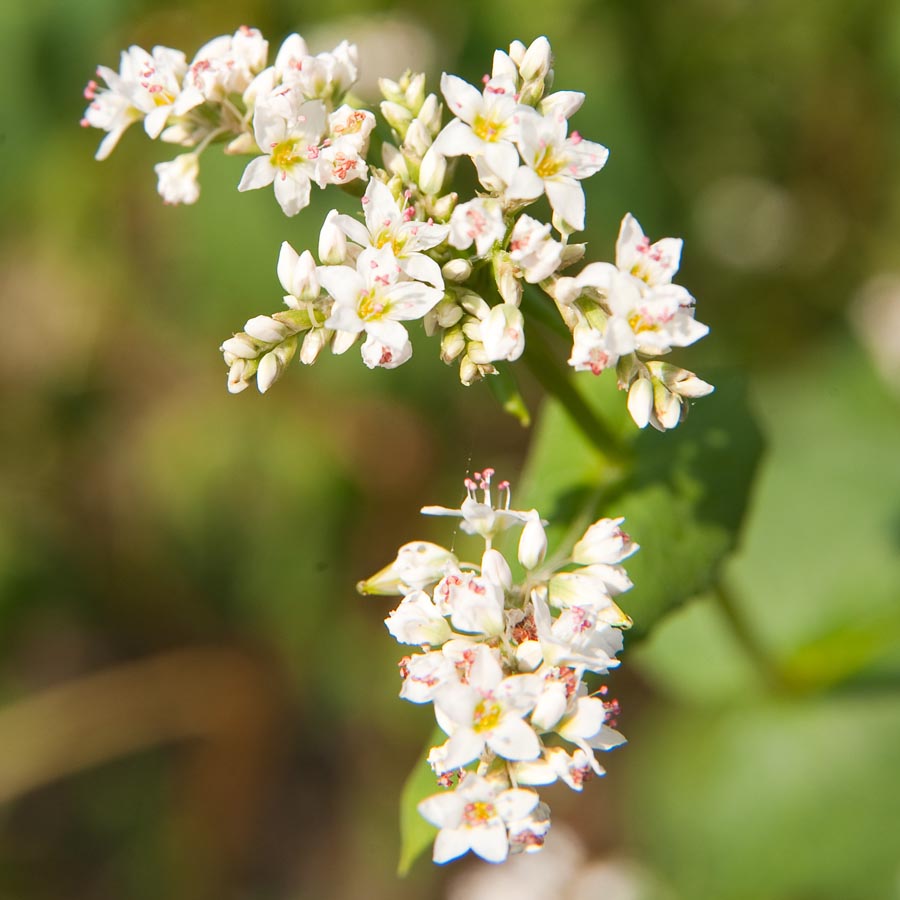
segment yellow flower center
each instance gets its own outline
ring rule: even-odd
[[[496,814],[494,805],[484,801],[478,801],[467,804],[464,808],[463,818],[466,825],[471,827],[482,825],[494,818]]]
[[[473,729],[478,732],[489,731],[495,728],[498,724],[501,717],[502,711],[500,704],[495,701],[487,699],[483,699],[475,706]]]
[[[542,157],[534,169],[537,174],[543,179],[549,178],[556,174],[563,168],[564,160],[558,157],[553,157],[552,148],[547,147]]]
[[[271,151],[271,161],[272,165],[282,170],[290,168],[301,160],[297,150],[297,141],[294,139],[288,139],[277,144]]]
[[[376,298],[374,289],[360,293],[357,312],[360,318],[364,321],[370,321],[382,317],[386,310],[385,304]]]
[[[495,142],[502,138],[503,125],[488,117],[480,115],[476,115],[472,128],[473,132],[481,139],[490,142]]]

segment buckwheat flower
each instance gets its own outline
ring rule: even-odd
[[[380,342],[393,353],[400,354],[406,353],[409,340],[407,330],[400,322],[421,318],[441,300],[443,292],[418,281],[400,281],[403,274],[390,246],[379,249],[367,248],[360,253],[355,270],[347,266],[325,266],[320,269],[319,278],[322,285],[335,301],[326,327],[357,334],[363,332]]]
[[[451,637],[452,631],[444,616],[426,592],[418,591],[406,596],[396,610],[392,611],[385,622],[391,635],[400,643],[407,644],[439,646]]]
[[[617,667],[621,662],[614,655],[621,650],[623,645],[621,630],[600,622],[586,609],[565,618],[553,619],[546,602],[538,592],[533,592],[534,619],[537,632],[537,641],[526,641],[519,648],[523,661],[534,669],[541,660],[548,666],[567,666],[586,669],[601,674],[607,673],[609,669]]]
[[[441,244],[450,232],[447,226],[414,220],[414,207],[399,204],[386,184],[376,178],[371,178],[362,201],[365,223],[347,215],[335,215],[332,221],[352,241],[360,247],[378,249],[389,247],[401,270],[410,278],[443,290],[444,283],[440,265],[423,252]]]
[[[472,667],[467,684],[447,685],[435,694],[434,703],[437,723],[449,737],[439,774],[461,767],[480,757],[486,747],[502,758],[513,760],[532,760],[540,756],[540,742],[532,727],[522,719],[532,710],[540,692],[540,678],[530,674],[511,675],[504,678],[501,666],[490,654],[479,654]]]
[[[517,143],[525,166],[518,169],[514,177],[507,180],[510,185],[509,196],[529,199],[546,193],[554,214],[555,221],[569,232],[584,230],[585,208],[584,192],[580,181],[596,173],[605,165],[609,152],[605,146],[583,139],[577,131],[567,136],[567,120],[563,117],[530,115],[522,117]]]
[[[577,371],[591,371],[594,375],[598,375],[617,362],[617,358],[607,344],[604,332],[593,327],[585,319],[580,319],[573,330],[573,347],[567,363]]]
[[[199,168],[197,156],[193,153],[187,153],[177,156],[174,160],[157,164],[154,168],[158,178],[158,192],[166,204],[194,204],[199,197],[200,188],[198,182]]]
[[[552,239],[550,235],[551,226],[524,214],[517,220],[510,237],[509,248],[510,257],[518,266],[526,282],[537,283],[549,277],[561,266],[564,248],[563,244]]]
[[[348,249],[346,237],[342,230],[337,226],[336,221],[338,214],[337,210],[332,210],[327,214],[320,231],[318,243],[318,255],[323,264],[329,266],[340,265],[346,262],[348,258]]]
[[[442,865],[470,851],[490,862],[501,862],[507,858],[510,849],[506,822],[522,822],[538,805],[538,796],[535,792],[516,788],[501,789],[501,783],[484,778],[473,773],[467,773],[454,791],[426,798],[417,806],[421,815],[440,830],[434,842],[433,861]]]
[[[500,202],[490,198],[477,198],[454,208],[449,224],[450,229],[449,244],[459,250],[468,249],[474,242],[478,256],[485,256],[493,246],[503,240],[506,230]]]
[[[370,111],[356,109],[345,104],[328,116],[328,132],[333,143],[339,141],[356,149],[357,153],[364,156],[368,148],[370,136],[376,124],[375,116]]]
[[[434,599],[443,615],[448,615],[455,630],[467,633],[496,637],[503,633],[505,628],[504,611],[504,591],[502,586],[494,581],[471,572],[455,571],[445,576],[434,590]]]
[[[519,164],[515,143],[519,136],[520,124],[524,108],[520,106],[515,98],[513,85],[499,86],[495,83],[488,85],[483,93],[459,77],[444,73],[441,79],[441,89],[450,112],[456,117],[448,123],[435,140],[436,151],[448,157],[465,155],[475,159],[482,157],[490,169],[509,184]]]
[[[675,238],[664,238],[652,244],[633,215],[629,213],[622,220],[616,246],[616,265],[621,271],[626,272],[640,279],[650,286],[670,284],[679,267],[683,241]]]
[[[624,521],[623,517],[601,519],[589,526],[582,537],[574,546],[572,556],[573,561],[581,565],[603,564],[616,566],[639,550],[639,545],[620,527]]]
[[[97,69],[97,75],[107,83],[104,89],[91,80],[85,90],[85,98],[90,101],[81,125],[99,128],[108,132],[95,155],[98,160],[105,159],[112,151],[123,133],[132,123],[143,119],[145,130],[149,137],[158,138],[179,99],[181,80],[187,67],[184,53],[158,45],[149,53],[139,46],[134,45],[121,53],[119,73],[102,66]]]
[[[521,356],[525,346],[524,329],[524,316],[518,307],[510,303],[501,303],[491,308],[488,314],[481,322],[480,335],[489,362],[500,360],[515,361]]]
[[[255,77],[265,68],[268,52],[268,44],[258,29],[242,26],[232,35],[224,35],[214,38],[198,50],[188,69],[184,82],[183,99],[183,111],[187,111],[207,101],[221,103],[231,94],[242,94],[249,88]]]
[[[468,534],[479,534],[484,538],[489,546],[493,538],[501,531],[513,525],[528,521],[530,513],[510,509],[511,495],[509,483],[503,480],[498,486],[499,499],[505,504],[501,507],[494,507],[491,484],[495,471],[489,468],[475,473],[472,478],[465,480],[467,495],[460,508],[452,509],[440,506],[427,506],[422,508],[421,512],[426,515],[450,516],[462,518],[461,529]],[[482,499],[478,500],[478,491],[482,491]]]
[[[610,749],[625,742],[625,738],[620,734],[605,724],[608,717],[608,710],[603,701],[592,697],[579,697],[573,711],[554,728],[557,734],[580,748],[589,759],[594,760],[592,749]]]
[[[459,683],[458,665],[444,652],[436,651],[405,657],[399,665],[403,681],[400,693],[401,698],[413,703],[420,704],[433,702],[436,692],[447,685]]]
[[[301,58],[300,65],[288,66],[282,76],[284,83],[300,91],[306,99],[321,99],[331,106],[337,105],[357,80],[358,76],[358,47],[345,40],[331,51]]]
[[[246,168],[237,190],[243,191],[261,188],[274,183],[275,196],[286,215],[292,216],[308,205],[312,180],[319,180],[319,144],[325,129],[325,109],[321,101],[308,101],[299,106],[294,113],[286,117],[281,107],[261,100],[254,113],[253,124],[255,140],[264,153],[252,160]]]

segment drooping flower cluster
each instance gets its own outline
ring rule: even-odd
[[[569,239],[585,227],[585,197],[581,182],[606,165],[608,149],[570,129],[569,120],[583,105],[584,93],[549,90],[553,75],[547,38],[497,51],[480,89],[452,74],[442,75],[440,88],[450,121],[437,94],[426,94],[425,75],[407,73],[397,81],[382,78],[380,112],[393,136],[381,144],[378,163],[367,158],[376,116],[353,106],[348,92],[357,78],[357,48],[344,42],[329,53],[311,54],[299,34],[288,37],[267,67],[268,44],[257,30],[245,27],[205,44],[189,64],[181,52],[157,46],[149,53],[136,46],[123,53],[119,73],[100,67],[105,89],[90,81],[85,93],[90,102],[82,123],[107,131],[96,156],[105,159],[129,124],[143,120],[147,135],[192,149],[157,168],[160,192],[169,203],[192,203],[198,198],[198,156],[211,142],[226,141],[226,153],[253,154],[240,182],[240,191],[272,185],[284,213],[291,216],[309,204],[311,187],[369,182],[357,217],[330,211],[320,231],[318,257],[284,243],[277,268],[289,310],[249,319],[242,331],[222,344],[230,392],[241,392],[254,380],[266,392],[295,356],[310,365],[325,347],[342,354],[361,339],[361,357],[368,367],[396,368],[413,354],[406,322],[422,320],[427,334],[439,336],[441,359],[457,365],[464,385],[492,375],[523,355],[526,329],[523,292],[536,292],[535,302],[554,306],[573,337],[570,366],[597,374],[614,367],[636,424],[665,430],[679,424],[689,400],[711,392],[711,385],[660,358],[703,337],[709,329],[694,319],[694,297],[671,281],[679,265],[681,241],[667,238],[651,245],[630,213],[622,223],[615,264],[591,263],[574,276],[562,274],[585,256],[585,245]],[[458,157],[468,157],[481,187],[476,196],[460,197],[451,179]],[[541,221],[532,205],[545,196],[552,221]]]
[[[418,704],[431,703],[446,742],[432,748],[428,760],[443,791],[420,802],[419,813],[439,829],[433,852],[434,861],[444,863],[471,850],[488,861],[501,862],[511,852],[539,850],[550,825],[549,809],[533,788],[560,780],[578,792],[589,777],[604,773],[594,754],[623,744],[625,738],[613,728],[619,705],[605,699],[606,687],[591,693],[583,680],[586,672],[602,675],[620,664],[615,655],[622,649],[622,631],[632,623],[612,599],[633,586],[621,563],[639,548],[621,529],[622,519],[602,519],[589,526],[569,557],[557,564],[546,564],[547,538],[538,512],[510,510],[510,485],[498,484],[501,505],[494,507],[491,485],[493,470],[487,469],[466,481],[467,495],[460,508],[424,507],[423,514],[460,516],[463,531],[484,538],[485,548],[479,564],[460,561],[452,551],[424,540],[403,545],[392,563],[358,586],[364,594],[403,595],[402,603],[385,619],[389,631],[401,644],[418,646],[419,651],[401,660],[402,698]],[[508,561],[492,544],[499,532],[520,526],[517,556],[525,577],[516,583]]]
[[[232,36],[222,35],[203,45],[189,65],[183,52],[157,45],[149,53],[136,45],[122,52],[119,73],[102,66],[96,71],[107,87],[90,80],[84,94],[90,102],[81,123],[107,132],[95,156],[105,160],[129,125],[142,120],[148,137],[190,148],[191,152],[156,166],[159,192],[167,203],[193,203],[199,198],[198,157],[210,143],[227,141],[225,153],[256,155],[244,172],[239,191],[273,185],[276,197],[286,215],[294,215],[308,204],[312,182],[320,187],[368,178],[366,155],[369,135],[375,123],[372,114],[340,103],[357,77],[356,48],[344,41],[331,52],[311,56],[301,36],[293,34],[283,43],[272,66],[266,66],[269,45],[258,30],[243,26]]]

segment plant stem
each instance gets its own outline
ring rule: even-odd
[[[547,393],[554,397],[563,407],[572,421],[595,448],[612,462],[622,463],[628,460],[631,454],[627,446],[598,415],[571,383],[568,372],[562,370],[557,360],[538,331],[532,327],[529,331],[524,358],[526,365]]]

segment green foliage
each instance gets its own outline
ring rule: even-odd
[[[422,800],[438,791],[433,771],[426,761],[425,756],[431,747],[443,742],[445,737],[441,729],[435,728],[426,745],[425,751],[415,764],[404,784],[400,800],[400,818],[401,848],[397,871],[399,876],[406,876],[414,863],[431,845],[438,830],[418,814],[417,806]]]
[[[722,561],[736,545],[763,443],[747,401],[745,387],[736,377],[718,377],[716,393],[697,404],[687,421],[672,433],[660,434],[650,430],[637,434],[624,412],[624,397],[615,391],[614,378],[600,378],[596,394],[588,400],[619,434],[631,432],[633,457],[623,464],[611,465],[555,403],[548,401],[528,464],[525,493],[528,501],[551,521],[551,534],[558,546],[578,537],[578,531],[599,515],[626,517],[626,529],[643,547],[627,564],[636,588],[623,599],[623,606],[635,621],[635,634],[646,634],[666,613],[715,584]],[[579,382],[593,387],[589,378]]]

